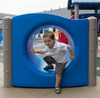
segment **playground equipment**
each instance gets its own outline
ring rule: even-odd
[[[55,37],[59,35],[62,31],[58,30],[55,32],[54,33]]]
[[[0,27],[0,48],[3,48],[3,43],[2,45],[3,41],[2,31],[2,27]]]
[[[74,61],[70,61],[69,66],[65,68],[62,79],[61,84],[62,87],[77,86],[89,85],[93,86],[96,85],[96,45],[97,41],[96,30],[97,23],[96,18],[92,19],[75,20],[67,19],[66,18],[55,15],[49,14],[45,14],[37,13],[35,14],[27,14],[13,17],[12,19],[10,18],[5,18],[3,21],[4,25],[3,29],[4,43],[4,87],[18,86],[19,87],[54,87],[55,85],[55,76],[53,72],[54,71],[46,71],[42,68],[44,67],[46,63],[42,60],[38,58],[35,54],[30,52],[31,47],[32,49],[32,44],[34,40],[31,39],[31,35],[32,37],[34,36],[41,30],[49,27],[56,28],[62,31],[65,35],[69,35],[68,43],[72,46],[75,55],[75,59]]]
[[[92,16],[96,17],[97,19],[97,33],[100,37],[100,14],[80,14],[79,17],[80,19],[84,19],[89,17]]]
[[[49,32],[48,31],[48,29],[43,29],[43,33]]]
[[[68,44],[68,40],[64,33],[62,31],[58,30],[55,32],[54,33],[55,37],[58,36],[58,41],[60,42],[64,42],[62,43]]]
[[[0,48],[4,47],[2,46],[2,42],[3,36],[2,38],[2,33],[0,31]]]

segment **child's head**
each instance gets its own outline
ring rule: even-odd
[[[49,31],[47,32],[43,35],[43,39],[45,43],[45,46],[46,44],[49,48],[53,48],[55,41],[55,37],[53,32]]]
[[[52,39],[53,41],[55,38],[54,33],[50,31],[49,31],[45,33],[44,32],[43,38],[48,37]]]
[[[72,15],[76,14],[75,13],[74,10],[71,14]]]

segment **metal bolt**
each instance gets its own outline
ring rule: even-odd
[[[8,27],[4,28],[7,30],[8,30]]]
[[[92,30],[96,29],[94,28],[96,27],[92,27]]]
[[[6,71],[6,73],[9,73],[9,71]]]
[[[6,49],[7,53],[9,50],[10,49]]]
[[[92,48],[92,52],[93,51],[96,49]]]
[[[94,69],[91,70],[92,72],[96,70]]]

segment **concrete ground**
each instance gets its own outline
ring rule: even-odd
[[[6,88],[3,87],[3,65],[1,56],[2,57],[3,57],[2,54],[3,56],[2,52],[0,52],[0,61],[1,59],[0,64],[0,98],[100,98],[100,76],[97,76],[97,85],[95,86],[90,86],[74,87],[62,88],[62,93],[58,95],[54,93],[54,88],[20,88],[16,87]],[[100,45],[98,48],[97,56],[100,57]]]

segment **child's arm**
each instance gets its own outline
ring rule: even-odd
[[[30,50],[34,53],[44,54],[45,52],[42,50],[36,50],[32,49]]]
[[[74,54],[72,49],[70,45],[68,45],[67,48],[70,52],[71,55],[70,56],[71,59],[74,60]]]

